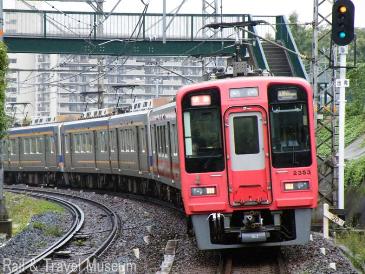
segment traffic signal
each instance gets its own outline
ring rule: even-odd
[[[354,5],[351,0],[338,0],[333,4],[332,15],[332,39],[335,44],[342,46],[349,44],[354,38],[354,16],[355,10]]]

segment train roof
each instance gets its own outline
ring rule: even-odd
[[[165,105],[152,109],[151,114],[160,113],[168,109],[175,108],[176,106],[176,102],[173,102],[169,103]]]
[[[17,133],[17,134],[33,132],[41,132],[46,131],[53,130],[58,127],[61,123],[55,123],[51,124],[37,125],[21,127],[12,128],[8,129],[8,133],[10,134]]]
[[[151,111],[149,110],[141,110],[143,111],[138,111],[130,112],[122,114],[111,116],[110,121],[110,125],[114,125],[119,123],[121,121],[128,121],[132,119],[135,121],[146,121],[147,119],[148,113]]]
[[[96,126],[103,126],[107,124],[109,119],[110,119],[110,116],[106,116],[108,117],[102,117],[89,119],[72,121],[63,123],[65,129],[81,128],[85,127]]]
[[[269,83],[278,84],[285,83],[300,84],[307,87],[311,85],[304,79],[297,77],[285,77],[279,76],[281,77],[271,76],[257,76],[253,77],[240,77],[220,79],[221,80],[208,81],[186,85],[179,89],[178,93],[185,92],[190,90],[207,88],[212,87],[223,87],[227,85],[239,85],[240,83],[244,83],[251,84],[260,82],[261,83]]]

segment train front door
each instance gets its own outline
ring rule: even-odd
[[[225,128],[227,155],[227,168],[228,176],[229,198],[231,206],[246,206],[267,205],[271,203],[272,198],[269,168],[269,160],[267,118],[265,111],[261,108],[252,106],[253,107],[237,107],[227,110],[225,114]]]

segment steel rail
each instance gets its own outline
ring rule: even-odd
[[[84,223],[85,217],[84,213],[80,207],[66,200],[52,196],[45,195],[40,193],[34,193],[34,191],[25,189],[13,188],[5,187],[4,189],[10,192],[17,193],[26,193],[31,196],[43,199],[50,200],[59,204],[66,208],[70,211],[73,216],[73,222],[71,228],[56,242],[41,253],[37,255],[23,264],[12,270],[9,274],[18,274],[23,273],[30,269],[37,264],[62,247],[70,241],[79,230],[80,230]]]
[[[215,272],[217,274],[222,274],[245,273],[253,273],[251,272],[260,273],[268,273],[289,274],[280,249],[275,250],[277,251],[272,251],[275,258],[274,259],[270,258],[263,259],[261,262],[256,262],[255,265],[251,265],[245,266],[244,264],[240,265],[235,262],[234,257],[237,257],[237,253],[235,256],[231,251],[221,252],[219,262],[217,268]]]
[[[121,229],[121,224],[119,216],[111,209],[103,204],[90,199],[74,195],[57,192],[46,190],[36,190],[32,189],[30,190],[19,188],[12,188],[19,190],[28,191],[32,193],[37,193],[40,195],[46,194],[51,195],[56,195],[68,197],[73,199],[77,199],[93,205],[103,210],[110,217],[112,224],[112,228],[110,233],[105,241],[89,256],[79,263],[77,267],[69,272],[67,273],[70,274],[83,273],[87,267],[89,262],[101,256],[105,251],[109,249],[109,248],[118,236]],[[54,196],[50,196],[50,197],[58,199]]]

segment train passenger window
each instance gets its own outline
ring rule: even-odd
[[[126,129],[125,132],[125,142],[126,148],[125,146],[125,151],[128,152],[130,151],[130,133],[129,129]]]
[[[52,155],[54,152],[54,138],[53,136],[49,136],[48,138],[49,150]]]
[[[42,154],[43,148],[42,150],[44,143],[44,138],[42,137],[37,137],[36,140],[36,153],[38,154]]]
[[[133,152],[135,151],[135,134],[133,130],[134,129],[130,129],[129,131],[130,133],[129,137],[130,135],[130,151]]]
[[[68,142],[69,135],[65,135],[64,139],[65,143],[65,153],[69,153],[69,140]]]
[[[87,152],[92,152],[93,150],[93,133],[89,133],[88,136],[88,148]]]
[[[120,148],[121,152],[124,152],[125,150],[125,143],[124,130],[120,130]]]
[[[28,138],[24,138],[23,141],[23,153],[25,154],[29,154],[30,150],[29,144],[29,140]]]
[[[161,137],[160,133],[161,129],[160,131],[160,126],[157,126],[157,137],[156,135],[157,139],[156,137],[157,149],[157,150],[158,155],[161,151],[161,143],[160,145],[161,141],[160,143]]]
[[[74,141],[75,145],[75,153],[80,153],[80,141],[79,134],[76,134],[74,135],[75,139],[74,137],[75,143]]]
[[[234,137],[235,149],[235,154],[239,155],[242,154],[255,154],[259,153],[259,140],[258,125],[258,121],[257,116],[241,116],[233,118]]]
[[[166,131],[166,127],[165,125],[161,128],[163,128],[162,135],[162,150],[164,151],[162,151],[165,156],[167,155],[167,150],[168,144],[167,146]]]
[[[102,133],[101,131],[99,137],[100,141],[100,151],[103,152],[107,152],[107,132],[103,131]]]
[[[223,171],[225,167],[225,164],[223,148],[221,108],[220,97],[220,93],[218,89],[210,89],[197,92],[187,93],[182,100],[183,116],[184,141],[185,149],[185,165],[187,173]],[[209,97],[209,100],[198,101],[199,104],[196,104],[197,98],[204,99]]]
[[[218,108],[212,109],[194,109],[184,112],[183,118],[184,120],[184,126],[185,144],[186,168],[188,172],[199,172],[218,171],[223,170],[224,166],[223,157],[223,152],[221,131],[220,112]]]
[[[145,153],[146,148],[145,139],[145,132],[143,127],[140,128],[140,132],[141,148],[141,152],[144,153]]]
[[[86,151],[86,140],[85,136],[86,138],[85,134],[81,134],[79,135],[80,141],[80,153],[85,153]]]
[[[116,138],[115,133],[115,131],[110,131],[109,133],[110,143],[109,141],[110,145],[110,152],[115,152],[115,138],[116,140],[115,136]]]
[[[36,138],[32,138],[30,139],[31,141],[31,154],[36,154],[37,150],[37,147]]]
[[[275,168],[293,167],[308,166],[312,163],[311,155],[307,101],[307,95],[303,89],[296,87],[291,87],[284,90],[282,86],[277,87],[275,86],[270,88],[269,93],[270,128],[271,135],[272,163]],[[282,94],[288,94],[287,89],[292,93],[295,91],[295,96],[288,97],[283,97]]]
[[[10,139],[10,154],[12,155],[16,155],[16,143],[17,145],[16,139]]]
[[[153,142],[154,146],[153,144],[153,154],[157,153],[157,151],[156,151],[158,146],[157,143],[157,130],[155,125],[153,128],[153,134],[154,132],[153,136],[153,140],[154,138]],[[151,129],[152,131],[152,127],[151,125]]]

